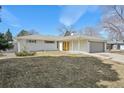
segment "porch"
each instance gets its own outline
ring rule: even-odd
[[[68,41],[63,41],[59,42],[59,50],[62,51],[69,51],[72,52],[70,51],[76,52],[80,51],[89,52],[89,44],[88,40],[70,40]]]

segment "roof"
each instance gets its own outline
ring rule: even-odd
[[[124,44],[124,42],[122,41],[109,41],[106,43],[111,44]]]
[[[27,36],[23,36],[17,37],[17,40],[25,39],[28,40],[28,39],[33,40],[48,40],[61,41],[66,41],[80,39],[81,41],[81,39],[85,40],[96,41],[107,41],[105,39],[101,38],[94,37],[81,35],[71,36],[63,36],[65,37],[61,36],[50,36],[36,35],[29,35]]]
[[[17,37],[17,40],[25,39],[28,40],[26,39],[35,40],[53,40],[58,41],[58,39],[62,37],[58,36],[50,36],[38,35],[29,35],[27,36],[23,36]]]
[[[73,40],[78,39],[83,40],[96,41],[101,41],[106,42],[106,40],[102,38],[100,38],[89,36],[81,35],[78,35],[74,36],[67,36],[62,38],[62,41],[67,40]]]

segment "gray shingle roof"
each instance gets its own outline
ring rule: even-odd
[[[58,36],[50,36],[38,35],[29,35],[27,36],[23,36],[17,37],[17,40],[21,39],[25,39],[36,40],[58,40],[58,39],[63,37]]]
[[[90,36],[78,35],[76,36],[67,36],[62,39],[62,41],[67,40],[72,40],[79,39],[82,40],[80,39],[84,40],[95,41],[107,41],[105,39],[101,38],[94,37]]]
[[[36,35],[29,35],[27,36],[23,36],[17,37],[17,40],[22,39],[36,40],[48,40],[61,41],[66,41],[70,40],[81,39],[93,41],[107,41],[105,39],[101,38],[94,37],[81,35],[79,36],[80,35],[74,36],[64,36],[66,37],[60,36],[50,36]]]

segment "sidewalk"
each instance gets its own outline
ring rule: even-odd
[[[92,53],[84,52],[80,51],[82,52],[78,51],[80,52],[71,52],[69,53],[76,54],[80,54],[78,53],[82,54],[94,57],[100,58],[104,60],[107,59],[111,59],[111,57],[110,56],[106,56],[100,55],[96,53]]]
[[[16,57],[15,53],[3,53],[3,56],[0,57],[0,59],[4,59],[11,58],[16,58]]]
[[[118,62],[124,63],[124,55],[113,53],[97,53],[97,55],[106,56],[110,57],[110,60]]]

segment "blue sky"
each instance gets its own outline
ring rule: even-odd
[[[27,6],[29,5],[25,6],[21,5],[22,6],[16,6],[12,5],[14,6],[3,6],[3,8],[0,14],[2,17],[2,23],[0,23],[0,32],[4,32],[9,28],[14,36],[16,36],[20,31],[20,30],[24,29],[29,30],[34,30],[40,33],[40,34],[47,35],[57,35],[61,32],[58,31],[59,26],[63,24],[67,26],[73,25],[75,29],[79,30],[87,26],[95,26],[100,22],[101,16],[102,15],[99,6],[46,6],[48,5],[34,6],[33,5]]]

